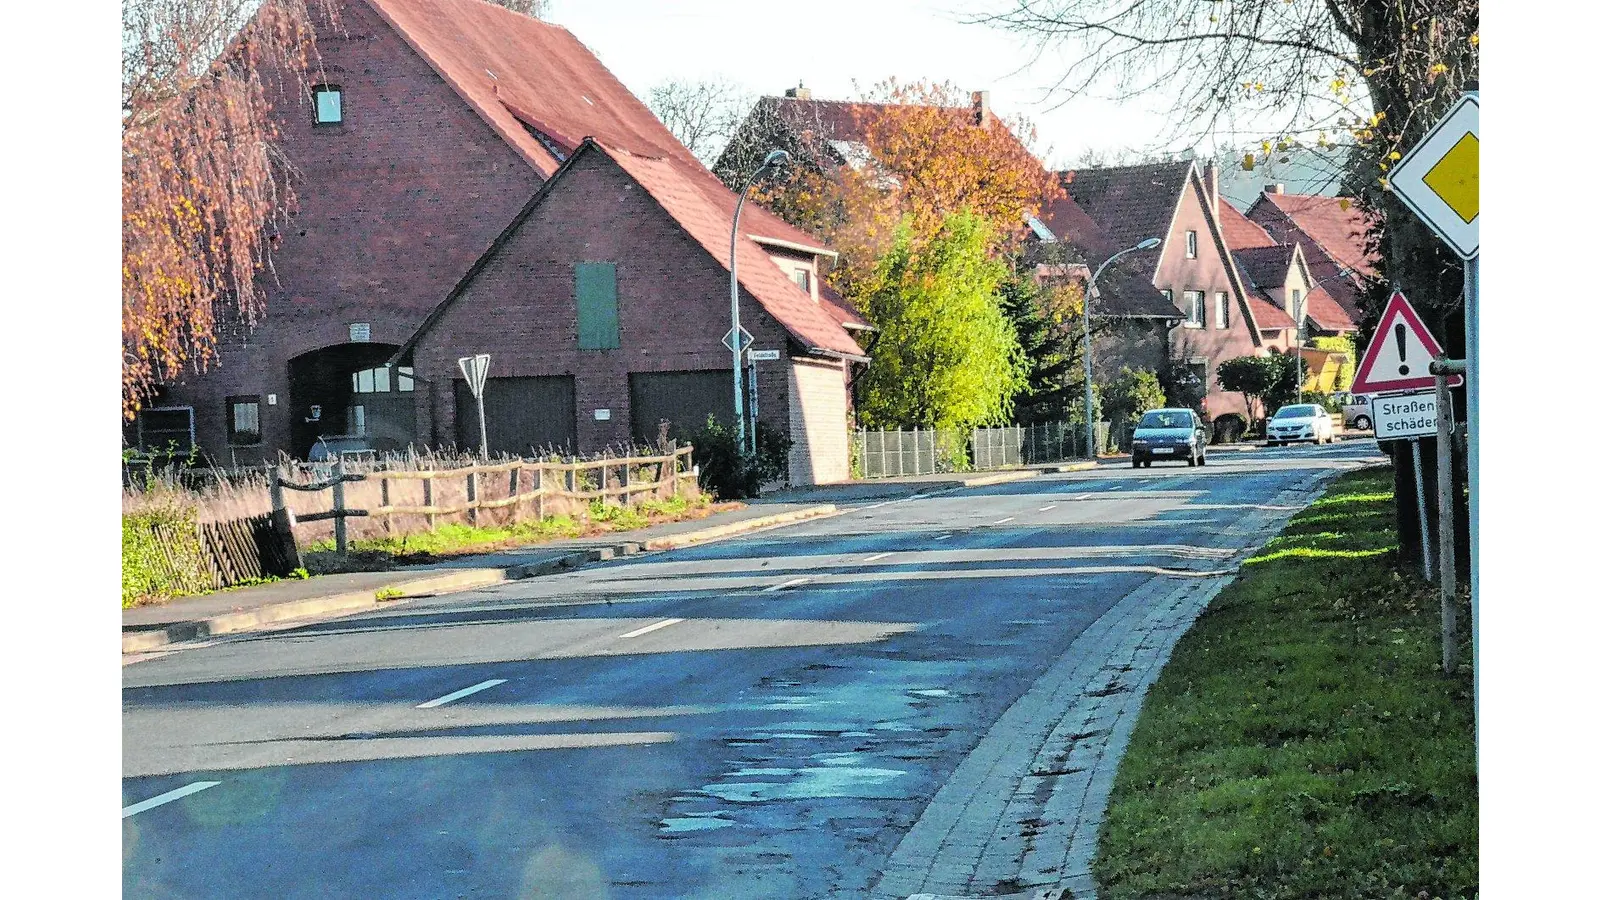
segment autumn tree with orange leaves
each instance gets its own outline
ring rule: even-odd
[[[757,198],[798,227],[816,235],[841,255],[829,281],[848,296],[867,295],[872,271],[894,245],[898,227],[907,223],[913,242],[931,238],[951,215],[966,211],[990,224],[997,233],[996,251],[1014,249],[1021,241],[1028,219],[1059,193],[1060,186],[1030,150],[1036,134],[1027,120],[990,117],[980,125],[970,96],[949,83],[902,83],[892,80],[874,86],[853,108],[854,130],[847,136],[805,127],[797,145],[790,148],[798,163],[789,174],[760,191]],[[762,147],[759,128],[735,138]]]
[[[125,0],[123,7],[122,159],[123,413],[130,419],[158,386],[189,370],[202,371],[215,359],[218,328],[224,323],[249,328],[264,311],[264,295],[257,281],[269,272],[271,230],[293,203],[289,164],[274,148],[273,106],[306,101],[317,58],[313,17],[337,26],[333,0]]]

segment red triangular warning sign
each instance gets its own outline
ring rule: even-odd
[[[1352,393],[1375,393],[1433,388],[1436,380],[1428,371],[1429,363],[1441,354],[1440,346],[1403,295],[1396,290],[1387,303],[1372,342],[1361,359],[1351,389]],[[1457,386],[1463,383],[1461,376],[1451,376],[1449,384]]]

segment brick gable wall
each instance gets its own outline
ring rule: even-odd
[[[373,342],[401,344],[541,183],[536,173],[365,2],[341,4],[342,33],[319,28],[319,44],[328,82],[343,88],[344,125],[314,127],[309,104],[289,93],[278,108],[282,150],[298,171],[295,187],[300,202],[272,259],[278,283],[267,280],[266,320],[243,342],[224,346],[212,371],[169,388],[164,402],[195,406],[198,442],[220,463],[249,462],[288,448],[291,417],[305,414],[289,407],[288,360],[306,351],[348,341],[350,322],[369,323]],[[227,452],[223,403],[228,395],[262,396],[263,445],[234,457]],[[265,405],[268,393],[278,396],[276,406]]]
[[[418,345],[414,355],[418,376],[431,382],[418,389],[418,431],[447,443],[455,434],[454,382],[457,357],[482,351],[492,354],[491,376],[571,375],[574,379],[578,449],[587,452],[630,441],[629,373],[731,370],[731,354],[720,341],[730,324],[728,274],[640,186],[601,152],[579,156]],[[573,266],[579,262],[615,262],[620,349],[578,350]],[[786,431],[790,419],[787,390],[790,344],[784,330],[747,293],[741,297],[741,325],[755,337],[757,347],[784,349],[784,360],[759,364],[761,420]],[[773,265],[771,260],[741,253],[740,266]],[[610,409],[609,421],[595,421],[596,408]]]

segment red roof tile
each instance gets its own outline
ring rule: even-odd
[[[1324,284],[1318,284],[1307,297],[1306,314],[1316,326],[1324,330],[1345,332],[1357,330],[1358,325],[1346,308],[1331,295]]]
[[[643,187],[723,268],[730,266],[728,257],[731,210],[724,211],[719,200],[732,193],[700,165],[690,167],[677,160],[636,155],[602,145],[597,145]],[[858,356],[865,355],[857,343],[823,307],[782,272],[761,246],[744,235],[739,240],[741,285],[800,342],[810,347]]]
[[[1234,251],[1272,246],[1278,243],[1260,225],[1248,219],[1228,202],[1224,200],[1219,203],[1220,222],[1226,244],[1230,249]]]
[[[1340,265],[1349,267],[1364,278],[1371,278],[1374,274],[1375,255],[1368,252],[1365,246],[1365,236],[1371,224],[1370,220],[1355,202],[1348,202],[1348,208],[1341,208],[1344,198],[1315,195],[1301,195],[1264,193],[1259,203],[1270,204],[1283,214],[1300,231]],[[1281,241],[1289,241],[1287,234],[1274,234]],[[1262,223],[1270,232],[1271,222]]]
[[[476,112],[545,179],[587,138],[592,138],[636,179],[725,267],[733,207],[737,200],[605,66],[566,29],[478,0],[367,0]],[[747,241],[740,259],[760,260],[740,273],[745,288],[801,342],[812,347],[860,356],[860,349],[843,329],[769,262],[764,251]],[[741,222],[746,234],[814,248],[821,243],[753,202],[747,202]]]
[[[1294,327],[1294,321],[1287,313],[1276,305],[1263,293],[1252,289],[1247,297],[1250,311],[1256,321],[1258,328],[1265,329],[1287,329]]]
[[[1148,316],[1173,317],[1177,315],[1175,304],[1167,300],[1152,284],[1159,253],[1126,255],[1097,281],[1100,298],[1095,311],[1107,315],[1134,317]],[[1119,249],[1088,214],[1069,196],[1060,196],[1041,212],[1040,219],[1052,233],[1083,254],[1085,265],[1092,271]]]
[[[817,285],[820,305],[841,325],[847,328],[868,329],[874,328],[856,307],[841,294],[824,280],[818,278]]]

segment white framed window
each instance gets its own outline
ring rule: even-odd
[[[1297,328],[1303,326],[1304,316],[1302,293],[1301,289],[1294,289],[1291,293],[1291,303],[1289,311],[1296,324]]]
[[[228,445],[233,446],[253,446],[261,443],[260,408],[259,396],[233,396],[226,399]]]
[[[342,124],[342,89],[336,85],[315,85],[312,90],[314,113],[314,124],[319,125],[333,125]]]
[[[1203,328],[1206,322],[1205,307],[1205,297],[1203,291],[1185,291],[1183,308],[1186,315],[1185,326],[1196,328]]]
[[[1185,366],[1208,394],[1210,390],[1209,371],[1209,360],[1205,357],[1190,357],[1185,362]]]
[[[805,269],[795,269],[792,274],[794,283],[809,295],[811,292],[811,274],[809,270]]]
[[[1225,329],[1229,328],[1231,323],[1227,292],[1217,292],[1214,297],[1215,307],[1214,324],[1216,328]]]
[[[1191,259],[1197,258],[1198,252],[1198,240],[1196,231],[1190,230],[1186,232],[1186,258]]]

